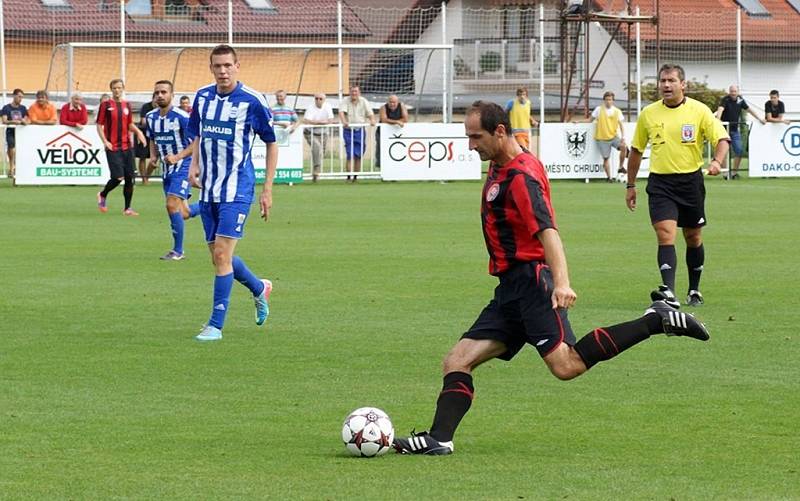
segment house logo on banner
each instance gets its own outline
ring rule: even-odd
[[[572,159],[577,160],[581,159],[586,155],[587,149],[587,138],[588,130],[565,130],[565,141],[567,153]]]
[[[795,125],[786,129],[780,142],[788,154],[794,156],[800,156],[800,126]]]
[[[36,167],[35,176],[40,177],[89,177],[102,176],[100,155],[101,150],[74,133],[68,131],[47,142],[43,147],[35,148],[40,163]]]

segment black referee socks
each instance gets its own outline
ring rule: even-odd
[[[463,417],[470,408],[474,394],[473,379],[471,375],[463,372],[452,372],[445,375],[443,379],[443,388],[437,400],[437,405],[433,423],[431,427],[430,434],[433,438],[441,442],[452,441],[455,431]]]
[[[658,245],[657,260],[663,284],[669,287],[671,291],[675,291],[675,279],[677,263],[677,255],[674,245]]]

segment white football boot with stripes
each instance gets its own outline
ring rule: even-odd
[[[406,438],[395,437],[393,445],[397,452],[401,454],[441,455],[448,455],[452,453],[454,448],[452,441],[446,442],[440,442],[435,439],[427,432],[416,433],[412,431],[411,436]]]
[[[671,336],[685,336],[694,338],[699,340],[706,341],[710,338],[708,331],[705,326],[692,315],[680,311],[674,308],[661,299],[652,303],[649,308],[645,311],[645,315],[655,313],[661,317],[665,333]]]

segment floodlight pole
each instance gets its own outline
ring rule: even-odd
[[[742,87],[742,36],[741,13],[741,8],[737,7],[736,12],[736,44],[737,74],[737,85],[739,88],[740,92],[743,92]]]
[[[340,45],[337,51],[338,57],[338,69],[337,73],[338,79],[338,94],[339,106],[341,106],[343,95],[343,50],[341,46],[343,42],[342,9],[342,4],[341,0],[337,0],[337,43]]]
[[[443,123],[449,123],[448,102],[448,56],[447,51],[442,51],[442,99],[443,119]],[[443,0],[441,3],[442,29],[442,44],[447,44],[446,8],[446,4]]]
[[[545,76],[544,69],[544,32],[545,28],[544,11],[544,4],[540,2],[539,9],[539,60],[540,82],[540,117],[539,121],[542,125],[545,121],[545,84],[544,80]],[[541,138],[541,134],[539,134],[539,138]]]
[[[227,17],[228,39],[228,44],[231,45],[233,44],[233,11],[232,0],[228,0],[227,9]]]
[[[641,110],[641,86],[642,82],[641,71],[641,41],[640,24],[636,22],[636,74],[637,82],[636,80],[637,92],[637,121]],[[637,5],[636,10],[636,16],[640,16],[640,9]],[[628,119],[630,120],[630,115]]]

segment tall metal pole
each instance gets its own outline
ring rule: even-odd
[[[447,86],[448,82],[448,66],[449,60],[447,51],[442,51],[442,99],[443,123],[449,123],[448,106],[448,90]],[[441,5],[442,31],[442,43],[443,45],[447,43],[446,10],[446,3],[442,0]]]
[[[69,103],[74,90],[74,47],[70,44],[66,44],[67,56],[67,101]]]
[[[337,0],[337,41],[340,46],[337,50],[338,54],[338,97],[340,105],[341,106],[343,95],[343,49],[340,47],[343,42],[342,8],[342,4],[341,0]]]
[[[742,42],[741,9],[737,7],[736,12],[736,38],[737,78],[737,85],[742,93]]]
[[[0,0],[0,56],[2,59],[2,64],[0,64],[1,81],[0,84],[2,87],[2,102],[5,103],[7,99],[6,61],[6,54],[4,30],[4,18],[3,14],[4,8],[4,4],[3,0]]]
[[[642,107],[641,90],[642,79],[641,72],[641,43],[640,24],[638,21],[636,24],[636,67],[637,109],[637,120]],[[640,10],[638,6],[636,8],[636,16],[640,16]]]
[[[120,0],[120,40],[122,44],[126,43],[125,20],[125,0]],[[124,82],[126,79],[126,49],[122,46],[120,49],[120,77]]]
[[[233,44],[233,5],[232,0],[228,0],[227,10],[228,44],[231,45]]]
[[[540,2],[539,9],[539,59],[540,81],[540,117],[539,122],[544,124],[545,118],[545,86],[544,79],[545,75],[544,70],[544,29],[545,25],[544,20],[544,4]]]
[[[589,52],[590,44],[590,16],[588,4],[590,2],[586,1],[584,2],[585,8],[585,34],[584,38],[585,40],[583,53],[584,61],[584,81],[585,103],[584,118],[588,118],[590,112],[589,107],[590,103],[589,99],[590,85],[590,56]]]

